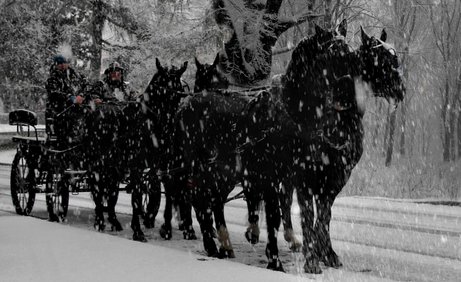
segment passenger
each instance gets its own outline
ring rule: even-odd
[[[117,62],[112,62],[109,66],[104,72],[104,77],[103,79],[105,87],[104,96],[106,96],[101,99],[106,100],[115,99],[119,101],[127,101],[132,98],[130,94],[129,95],[127,89],[127,84],[124,79],[124,68]]]

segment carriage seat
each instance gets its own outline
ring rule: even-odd
[[[13,142],[19,143],[34,144],[40,144],[44,142],[46,138],[38,137],[38,134],[36,126],[38,123],[37,113],[24,109],[19,109],[9,113],[9,125],[17,125],[17,135],[12,138]],[[23,128],[26,127],[26,129]]]
[[[24,109],[18,109],[20,110],[16,110],[9,113],[9,125],[27,126],[31,126],[35,127],[38,123],[37,113]]]

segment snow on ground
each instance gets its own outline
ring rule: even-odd
[[[0,164],[4,164],[11,165],[13,161],[14,157],[16,153],[16,150],[0,150]]]
[[[307,281],[312,279],[303,277],[271,271],[226,260],[212,259],[189,252],[184,252],[169,248],[136,242],[122,238],[89,230],[80,229],[65,225],[53,223],[30,217],[23,217],[0,211],[0,264],[2,268],[0,275],[0,281],[159,281],[198,281],[202,282],[211,281],[241,281]],[[354,273],[338,270],[324,275],[311,276],[313,280],[324,281],[386,281],[386,280],[359,273]]]

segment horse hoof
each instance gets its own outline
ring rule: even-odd
[[[52,222],[59,222],[59,218],[56,214],[52,213],[54,214],[49,214],[49,221]]]
[[[29,216],[32,211],[30,208],[26,208],[26,210],[25,208],[22,215],[27,216]]]
[[[123,228],[120,223],[116,223],[118,224],[112,224],[111,229],[113,231],[120,232],[118,231],[123,231]]]
[[[161,237],[166,240],[170,240],[172,237],[172,233],[171,228],[168,228],[164,225],[166,224],[163,224],[160,229],[159,232]]]
[[[305,273],[316,274],[321,274],[322,272],[322,271],[318,263],[315,263],[309,264],[306,262],[304,266],[304,269]]]
[[[141,232],[135,232],[133,235],[133,239],[134,241],[143,242],[147,242],[147,239],[146,239],[144,234]]]
[[[215,243],[212,237],[206,236],[203,239],[203,244],[208,256],[210,257],[214,257],[219,258],[219,253]]]
[[[289,244],[289,249],[294,252],[300,252],[300,251],[302,247],[302,243],[298,242],[292,242],[290,243]]]
[[[108,219],[108,220],[111,225],[111,230],[114,231],[122,231],[123,229],[122,225],[120,223],[117,219],[118,218],[112,217]]]
[[[274,259],[269,261],[267,268],[268,269],[281,272],[285,272],[282,264],[280,260],[278,259]]]
[[[104,232],[105,228],[105,224],[104,223],[100,223],[96,222],[94,223],[94,227],[97,231],[102,232]]]
[[[246,231],[244,235],[247,240],[247,241],[253,245],[257,244],[259,241],[259,235],[257,235],[253,233],[250,231]]]
[[[220,248],[219,251],[218,258],[222,259],[225,258],[235,258],[235,254],[233,250],[232,249],[228,250],[224,249],[225,248]]]
[[[23,209],[19,207],[16,207],[15,210],[18,215],[26,215],[25,210],[23,212]]]
[[[324,260],[322,260],[325,266],[335,268],[339,268],[343,266],[343,265],[338,256],[334,253],[333,254],[329,256],[324,258]]]
[[[62,222],[67,222],[67,220],[66,213],[62,212],[60,212],[58,216],[59,217],[59,221]]]
[[[183,238],[186,240],[197,240],[197,237],[194,231],[193,230],[191,231],[184,231],[183,234]]]

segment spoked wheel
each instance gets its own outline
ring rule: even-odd
[[[46,188],[46,197],[47,209],[49,216],[49,220],[55,222],[64,221],[67,215],[69,199],[69,187],[68,178],[63,176],[64,174],[57,172],[53,172],[52,170],[47,173]]]
[[[32,210],[35,200],[36,190],[35,172],[29,160],[25,156],[22,150],[18,150],[15,156],[12,164],[10,184],[12,201],[15,208],[17,214],[24,215],[29,215]]]
[[[158,212],[160,204],[161,196],[161,185],[159,180],[157,176],[150,172],[149,172],[143,176],[142,189],[143,190],[142,197],[142,204],[144,224],[147,228],[153,228],[155,223],[155,218]]]

